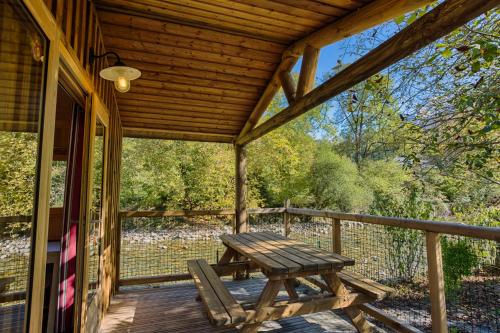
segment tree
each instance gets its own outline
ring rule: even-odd
[[[363,188],[362,184],[362,180],[355,164],[348,158],[340,156],[331,149],[327,143],[319,146],[314,157],[314,161],[309,174],[311,193],[313,198],[314,206],[319,209],[327,208],[347,212],[353,212],[365,210],[369,206],[372,199],[372,194],[367,188]]]

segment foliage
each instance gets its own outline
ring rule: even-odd
[[[475,267],[477,267],[479,261],[474,250],[467,240],[465,239],[450,240],[446,238],[442,238],[441,242],[443,259],[443,268],[445,285],[445,289],[448,295],[451,296],[460,288],[462,278],[471,275]]]
[[[311,183],[311,191],[315,208],[321,209],[328,208],[345,212],[354,212],[364,210],[369,204],[371,200],[371,192],[363,190],[362,180],[355,164],[349,158],[340,156],[326,145],[322,145],[317,150],[311,170],[309,178]]]
[[[394,227],[386,227],[387,235],[388,248],[388,265],[392,275],[404,281],[414,281],[417,276],[422,272],[422,268],[425,261],[424,252],[424,236],[421,231]],[[395,200],[391,197],[381,196],[376,200],[372,206],[372,210],[378,214],[386,216],[394,216],[417,219],[430,219],[433,211],[431,203],[427,201],[421,188],[413,186],[408,191],[407,195],[403,196],[404,200]]]
[[[0,216],[18,216],[23,215],[28,216],[32,214],[34,197],[36,169],[37,141],[37,135],[30,133],[18,133],[0,132]],[[14,222],[7,225],[0,225],[0,233],[7,233],[11,235],[22,234],[29,230],[31,224],[23,222]]]

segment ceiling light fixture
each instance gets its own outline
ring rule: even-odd
[[[108,67],[101,70],[99,74],[101,78],[106,79],[104,80],[114,81],[114,85],[117,91],[123,93],[127,92],[130,88],[130,81],[138,78],[141,76],[141,72],[137,69],[129,66],[122,62],[119,56],[116,52],[107,52],[101,55],[96,55],[93,48],[90,48],[89,62],[91,65],[94,63],[95,59],[107,56],[108,55],[112,55],[116,57],[116,61],[113,66]]]

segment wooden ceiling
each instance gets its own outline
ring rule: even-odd
[[[366,4],[368,0],[169,0],[95,0],[107,50],[117,52],[125,63],[141,70],[141,78],[132,82],[132,87],[128,93],[117,93],[118,105],[125,134],[130,136],[230,142],[239,134],[280,62],[287,47],[296,41]]]

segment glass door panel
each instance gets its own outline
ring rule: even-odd
[[[29,281],[29,274],[32,234],[35,224],[34,202],[36,201],[40,139],[40,124],[42,113],[45,63],[47,51],[47,41],[19,1],[9,0],[0,0],[0,331],[22,331],[26,312],[25,302]]]

